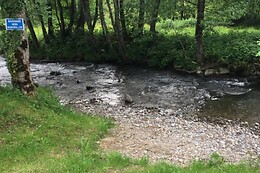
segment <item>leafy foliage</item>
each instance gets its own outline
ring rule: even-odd
[[[232,31],[230,32],[225,34],[221,34],[217,32],[205,34],[205,51],[206,61],[211,62],[216,62],[221,64],[225,64],[228,66],[232,66],[238,68],[242,68],[246,69],[251,67],[248,65],[259,61],[259,59],[256,55],[259,49],[256,44],[260,37],[258,33],[240,32],[236,32]]]
[[[256,42],[258,43],[258,48],[259,46],[258,51],[258,52],[256,56],[259,57],[260,57],[260,41]]]
[[[194,41],[195,39],[193,35],[187,34],[189,32],[183,32],[182,25],[178,29],[170,30],[173,32],[160,32],[155,39],[150,32],[145,32],[142,37],[135,37],[132,41],[127,44],[127,53],[129,56],[132,63],[148,64],[150,66],[163,68],[167,67],[187,70],[192,71],[198,67],[195,57],[195,48]],[[225,28],[221,28],[220,32],[215,29],[207,31],[204,36],[205,58],[205,64],[220,64],[231,68],[235,67],[238,69],[249,69],[251,68],[250,64],[254,64],[260,60],[256,55],[259,51],[259,46],[256,44],[260,37],[258,32],[250,32],[232,29],[226,32]],[[100,54],[96,54],[87,43],[86,35],[75,34],[66,40],[62,39],[56,40],[57,41],[41,48],[41,51],[33,52],[32,56],[40,58],[47,57],[51,60],[66,60],[68,61],[83,60],[95,62],[119,62],[120,60],[109,48],[107,44],[103,41],[104,39],[101,34],[97,35],[97,42],[104,50],[104,52]]]
[[[52,16],[47,12],[46,0],[37,0],[33,4],[31,0],[9,2],[1,0],[2,9],[2,16],[7,17],[9,12],[14,14],[20,10],[15,10],[11,12],[12,8],[18,6],[14,9],[21,9],[25,2],[28,13],[41,44],[40,48],[36,49],[31,40],[31,57],[45,59],[64,61],[78,61],[107,62],[123,62],[119,57],[119,44],[118,35],[113,29],[113,24],[110,18],[108,6],[106,2],[102,3],[104,14],[104,18],[107,29],[105,31],[98,16],[96,24],[92,36],[88,27],[82,28],[78,28],[78,24],[82,13],[81,8],[81,0],[75,2],[76,7],[74,15],[71,14],[72,1],[60,0],[61,4],[61,8],[54,2],[50,0]],[[194,38],[195,22],[197,4],[197,0],[183,1],[185,0],[175,1],[165,0],[160,3],[158,22],[156,28],[157,32],[155,35],[149,32],[149,26],[153,9],[153,1],[149,0],[145,1],[144,14],[144,28],[141,33],[138,27],[140,7],[139,1],[132,1],[126,0],[123,5],[126,28],[127,30],[124,39],[127,50],[128,61],[122,63],[140,63],[163,68],[166,67],[190,70],[195,70],[198,66],[195,59],[195,43]],[[251,64],[259,63],[259,50],[255,42],[260,39],[258,35],[250,32],[244,32],[231,28],[232,32],[226,31],[216,32],[215,25],[221,25],[225,29],[232,24],[251,20],[255,22],[259,20],[259,1],[255,0],[250,1],[238,0],[214,0],[206,3],[206,8],[204,24],[205,24],[204,47],[205,64],[222,64],[231,68],[250,68]],[[1,49],[8,57],[12,55],[13,49],[20,41],[12,36],[8,36],[3,31],[1,44]],[[42,31],[44,25],[48,31],[49,19],[53,20],[54,34],[50,39],[50,43],[45,43]],[[89,1],[90,19],[94,19],[96,10],[100,10],[95,1]],[[65,29],[65,34],[61,36],[61,9],[63,13]],[[68,34],[67,32],[70,21],[73,21],[72,32]],[[112,1],[108,1],[112,7],[112,12],[114,12]],[[40,21],[38,15],[42,16],[43,22]],[[85,20],[83,26],[87,24]]]

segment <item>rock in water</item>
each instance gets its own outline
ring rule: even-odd
[[[214,69],[206,69],[205,73],[204,74],[205,76],[209,76],[214,75],[216,74],[216,70]]]
[[[92,86],[86,86],[86,90],[91,91],[89,90],[94,90],[94,87]]]
[[[52,76],[57,76],[61,75],[61,72],[59,71],[51,71],[50,74]]]
[[[229,69],[225,68],[219,68],[219,73],[220,75],[229,74],[230,73]]]
[[[125,93],[124,94],[124,100],[125,104],[129,104],[133,103],[133,100],[131,96]]]

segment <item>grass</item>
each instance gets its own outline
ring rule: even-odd
[[[242,164],[234,165],[225,163],[221,157],[217,155],[213,155],[211,160],[207,162],[195,162],[187,167],[179,167],[165,163],[149,164],[148,159],[144,158],[137,160],[131,159],[116,153],[105,153],[98,147],[97,143],[107,132],[109,128],[113,127],[113,123],[111,120],[94,116],[82,114],[60,105],[58,100],[49,89],[37,88],[37,98],[28,98],[20,94],[20,92],[9,87],[0,87],[0,173],[19,172],[45,172],[56,172],[71,172],[75,173],[88,172],[94,173],[107,172],[127,172],[168,173],[177,172],[181,173],[196,172],[208,172],[212,173],[227,172],[234,172],[238,173],[251,172],[260,172],[259,166],[254,166],[247,164]]]
[[[180,20],[173,21],[168,19],[168,20],[161,21],[157,23],[157,29],[159,33],[166,33],[171,35],[180,34],[187,34],[191,36],[193,36],[195,35],[195,31],[196,19]],[[215,31],[220,33],[221,34],[227,34],[230,32],[241,32],[256,33],[260,33],[259,27],[255,27],[239,26],[208,26],[207,25],[206,30],[210,30],[212,29]],[[146,26],[147,31],[149,27],[150,26]],[[212,27],[211,29],[208,27]]]

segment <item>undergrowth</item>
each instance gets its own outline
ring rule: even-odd
[[[183,69],[183,70],[192,71],[196,70],[199,66],[196,61],[195,52],[194,20],[189,20],[180,22],[166,21],[158,22],[158,34],[155,36],[148,31],[147,31],[141,36],[136,36],[132,35],[126,43],[128,62],[136,64],[146,64],[153,67]],[[249,73],[259,70],[258,67],[260,63],[260,59],[257,55],[260,49],[256,42],[260,40],[259,30],[249,28],[234,28],[219,26],[204,31],[204,64],[207,65],[217,64],[228,68],[235,73],[238,71],[249,71]],[[83,32],[81,33],[74,33],[72,36],[65,39],[57,39],[52,41],[51,44],[45,44],[38,50],[31,49],[31,55],[33,59],[46,59],[56,61],[84,61],[101,63],[108,62],[122,62],[116,51],[110,48],[102,34],[97,32],[95,36],[95,40],[98,51],[92,47],[87,39],[87,34]],[[117,43],[115,38],[111,36],[113,45],[111,46],[116,47]]]

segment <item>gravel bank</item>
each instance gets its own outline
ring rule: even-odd
[[[249,160],[256,160],[260,158],[260,137],[258,131],[253,131],[246,127],[244,127],[230,123],[223,125],[214,124],[197,120],[189,120],[175,114],[173,110],[166,110],[152,107],[118,106],[105,105],[98,101],[90,103],[81,101],[72,103],[75,107],[82,111],[86,112],[114,118],[117,125],[116,127],[112,129],[110,134],[100,142],[100,147],[107,151],[117,151],[121,153],[134,158],[147,157],[152,161],[158,161],[162,160],[181,165],[185,165],[196,159],[209,159],[210,155],[215,152],[224,157],[226,161],[234,163]]]

